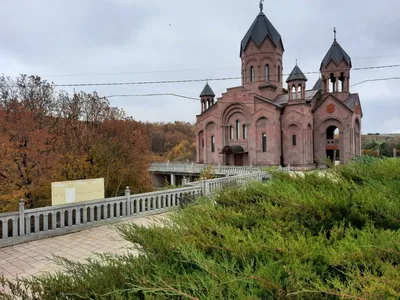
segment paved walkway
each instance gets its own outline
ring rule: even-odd
[[[5,278],[12,279],[19,277],[25,277],[33,275],[37,275],[44,272],[53,272],[58,270],[59,266],[52,261],[52,255],[58,256],[73,260],[82,262],[98,253],[111,253],[120,254],[133,251],[126,248],[133,245],[119,236],[114,227],[116,225],[107,225],[71,234],[30,242],[0,249],[0,274],[4,274]],[[129,223],[133,222],[142,225],[147,225],[167,215],[163,214],[150,217],[136,218],[123,223]]]

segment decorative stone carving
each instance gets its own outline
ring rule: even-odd
[[[335,112],[336,108],[334,104],[328,104],[326,107],[326,111],[327,113],[331,113],[331,114]]]

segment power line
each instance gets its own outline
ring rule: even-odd
[[[237,66],[233,66],[229,67],[222,67],[204,68],[188,69],[166,70],[143,71],[139,71],[119,72],[95,73],[91,73],[71,74],[49,75],[43,76],[44,77],[64,77],[83,76],[95,76],[114,75],[118,75],[139,74],[147,74],[168,73],[187,72],[198,71],[213,70],[217,70],[228,69],[237,68]]]
[[[385,78],[381,78],[365,80],[352,85],[351,86],[351,87],[355,86],[368,82],[384,81],[393,80],[400,80],[400,77],[389,77]]]
[[[195,98],[177,94],[171,93],[160,93],[156,94],[152,93],[154,94],[130,94],[118,95],[114,95],[106,96],[105,98],[124,97],[142,97],[161,96],[171,96],[183,98],[192,100],[199,101],[199,98]]]
[[[119,72],[115,72],[93,73],[88,73],[68,74],[64,74],[46,75],[42,77],[66,77],[89,76],[98,76],[115,75],[119,75],[142,74],[150,74],[167,73],[190,72],[195,71],[216,70],[231,69],[239,67],[237,65],[235,66],[216,67],[204,68],[181,69],[169,70],[164,70],[142,71],[137,71]],[[396,55],[379,56],[361,57],[353,57],[352,60],[365,59],[383,58],[400,57],[400,54]]]
[[[201,100],[199,98],[195,98],[177,94],[173,93],[160,93],[154,94],[129,94],[115,95],[105,96],[105,98],[124,97],[143,97],[164,96],[171,96],[192,100],[197,101]],[[400,80],[400,77],[389,77],[385,78],[381,78],[365,80],[352,85],[351,86],[351,87],[359,85],[368,82],[382,81],[393,80]],[[217,101],[217,103],[229,103],[231,102],[227,102]]]
[[[181,83],[206,82],[204,81],[219,81],[236,80],[244,78],[251,78],[249,77],[221,77],[223,78],[200,79],[171,80],[155,81],[130,82],[125,82],[103,83],[89,83],[67,84],[59,84],[54,86],[59,87],[73,87],[94,86],[110,86],[133,85],[141,85],[158,84]],[[400,67],[400,64],[392,64],[394,65],[389,65],[373,66],[353,68],[353,71],[390,68]],[[321,71],[316,71],[312,72],[307,72],[303,74],[319,74]],[[291,74],[283,74],[283,76],[288,76]],[[347,71],[345,70],[337,70],[340,71]],[[263,78],[265,76],[258,76]],[[272,74],[270,77],[274,77]]]
[[[196,82],[217,81],[226,81],[230,80],[247,79],[251,77],[240,77],[229,77],[202,79],[196,79],[174,80],[152,81],[126,82],[92,83],[87,83],[65,84],[55,84],[54,87],[78,87],[101,86],[115,86],[138,85],[163,84],[180,83],[192,83]],[[400,64],[394,64],[390,65],[371,66],[354,68],[351,70],[356,71],[365,70],[380,69],[393,68],[400,67]],[[321,71],[315,71],[313,72],[306,72],[303,74],[319,74]],[[265,76],[258,76],[257,77],[263,79],[258,82],[265,82]],[[3,87],[20,87],[15,85],[9,86],[4,85]],[[339,72],[344,71],[348,71],[344,69],[342,70],[336,70]],[[288,76],[291,74],[282,74],[282,76]],[[270,75],[270,77],[276,77],[279,75]]]

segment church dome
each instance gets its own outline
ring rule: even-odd
[[[252,40],[259,48],[268,36],[276,48],[280,44],[282,45],[282,49],[284,50],[282,41],[281,36],[279,33],[262,11],[258,15],[246,34],[242,40],[241,45],[240,56],[245,51],[251,40]]]
[[[211,96],[211,97],[215,97],[215,94],[207,82],[206,84],[200,95],[200,97]]]
[[[290,74],[287,80],[286,81],[287,83],[293,81],[305,81],[309,80],[307,78],[298,66],[297,63],[294,68]]]
[[[325,69],[332,60],[338,66],[343,59],[347,63],[350,68],[352,67],[351,58],[339,44],[335,38],[335,40],[332,45],[328,51],[321,64],[321,69],[323,66]]]

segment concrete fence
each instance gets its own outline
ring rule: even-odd
[[[67,234],[99,226],[123,221],[135,217],[149,216],[166,212],[179,208],[182,202],[192,201],[203,194],[208,196],[218,191],[228,184],[244,185],[252,181],[262,181],[268,177],[265,173],[259,172],[250,174],[226,177],[217,179],[201,181],[188,187],[141,194],[132,195],[128,186],[125,192],[125,196],[55,206],[32,209],[24,209],[24,200],[20,201],[18,212],[0,213],[0,248],[39,239]]]
[[[202,170],[208,167],[208,165],[200,164],[194,164],[172,163],[153,163],[150,168],[150,172],[155,172],[178,173],[191,174],[195,173],[200,174]],[[248,174],[258,172],[262,172],[262,167],[242,166],[228,166],[214,165],[210,165],[211,169],[218,175],[237,175]]]

